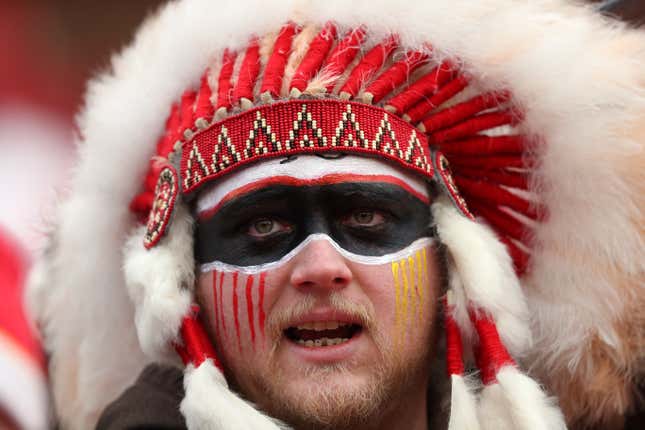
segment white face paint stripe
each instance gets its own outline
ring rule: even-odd
[[[318,233],[309,236],[295,248],[277,261],[259,265],[251,266],[238,266],[216,261],[205,263],[200,266],[200,273],[206,273],[211,272],[216,270],[222,272],[237,272],[245,274],[257,274],[269,270],[278,268],[291,260],[308,245],[313,242],[323,240],[331,244],[341,256],[350,261],[366,265],[380,265],[405,258],[411,254],[426,247],[430,246],[434,243],[434,239],[429,237],[419,238],[406,247],[396,252],[380,256],[365,256],[352,253],[344,249],[331,238],[327,235]]]
[[[424,180],[393,165],[373,158],[349,155],[336,159],[326,159],[313,155],[300,155],[295,159],[283,164],[284,158],[270,159],[235,172],[218,181],[199,196],[197,202],[197,213],[200,214],[220,205],[222,201],[240,189],[254,183],[281,176],[301,180],[315,180],[329,175],[346,174],[377,177],[382,176],[389,176],[403,183],[418,195],[428,197],[427,187]]]

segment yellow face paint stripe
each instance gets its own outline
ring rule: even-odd
[[[402,338],[405,334],[405,330],[407,330],[408,311],[409,301],[408,299],[409,295],[409,283],[407,271],[406,266],[406,260],[404,259],[400,261],[402,277],[403,277],[403,291],[401,308],[402,312],[403,329]]]
[[[417,287],[418,289],[419,302],[418,313],[418,317],[419,321],[422,321],[424,313],[424,309],[425,303],[424,301],[425,293],[424,289],[425,287],[423,280],[423,273],[422,258],[421,251],[417,251],[415,256],[416,256],[418,279]]]
[[[410,304],[409,308],[410,316],[410,320],[413,321],[418,314],[418,307],[419,305],[417,289],[418,289],[417,278],[416,274],[418,269],[415,265],[415,261],[413,256],[409,256],[408,259],[409,274],[410,284]]]
[[[399,262],[393,262],[391,266],[395,289],[395,322],[396,332],[395,336],[397,345],[399,343],[401,336],[400,337],[401,327],[401,289],[399,281]]]

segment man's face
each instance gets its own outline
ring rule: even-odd
[[[426,184],[382,162],[354,156],[331,160],[312,156],[303,156],[288,162],[271,161],[244,170],[202,192],[197,207],[196,255],[200,265],[198,292],[207,326],[227,372],[228,379],[239,391],[270,414],[293,425],[340,428],[383,416],[402,402],[425,404],[436,301],[439,281],[434,244],[429,232],[430,214]]]

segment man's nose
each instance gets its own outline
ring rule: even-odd
[[[290,279],[292,286],[310,292],[314,290],[332,290],[341,289],[347,286],[352,280],[352,273],[344,258],[330,242],[321,238],[310,243],[296,256]]]

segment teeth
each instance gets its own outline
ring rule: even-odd
[[[347,342],[350,338],[328,338],[324,337],[313,341],[315,340],[308,340],[306,341],[301,339],[297,340],[297,343],[306,347],[318,347],[331,346]]]
[[[336,329],[342,324],[340,324],[337,322],[326,322],[325,325],[325,329],[328,330]]]
[[[339,328],[339,327],[349,325],[349,324],[342,323],[335,321],[331,321],[327,322],[311,322],[302,324],[297,326],[296,328],[302,330],[313,330],[318,331],[327,330],[331,330]]]

